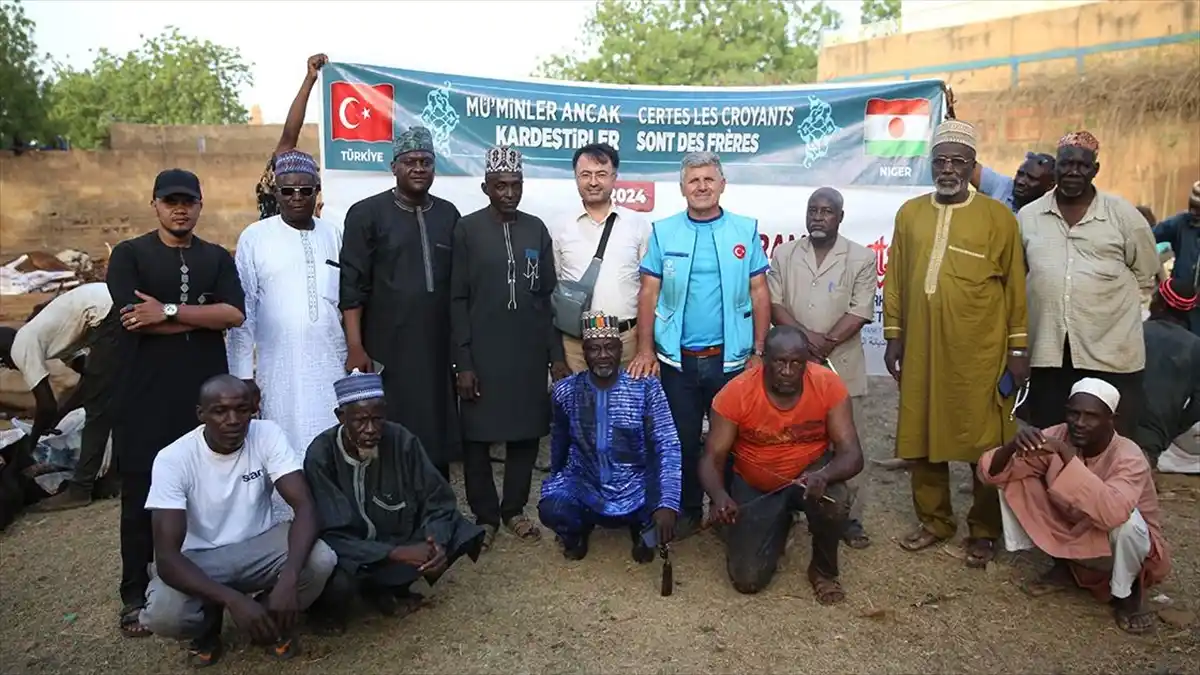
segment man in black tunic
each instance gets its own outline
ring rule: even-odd
[[[154,183],[152,204],[160,224],[157,230],[120,243],[112,251],[106,277],[114,313],[118,313],[124,330],[118,348],[122,365],[114,394],[112,439],[121,480],[120,546],[122,562],[121,596],[123,603],[120,626],[127,638],[150,634],[138,621],[149,581],[148,566],[154,556],[149,512],[144,509],[151,483],[151,468],[158,452],[197,426],[197,402],[202,383],[215,375],[228,373],[224,331],[243,323],[244,295],[231,254],[221,246],[201,240],[192,234],[203,207],[199,180],[194,174],[177,168],[161,172]]]
[[[421,598],[408,587],[422,577],[432,584],[462,555],[477,560],[485,532],[461,516],[452,487],[430,462],[417,438],[401,425],[385,420],[386,403],[379,375],[354,373],[334,384],[338,401],[338,424],[317,436],[309,446],[303,467],[314,495],[323,540],[338,554],[338,568],[322,595],[322,608],[334,624],[344,624],[348,596],[358,591],[384,614],[394,614],[399,600],[407,604]]]
[[[453,204],[428,193],[436,174],[433,141],[429,130],[415,126],[396,138],[392,167],[397,187],[357,202],[346,214],[340,262],[340,301],[347,341],[347,371],[370,372],[380,368],[385,387],[389,420],[401,424],[418,437],[434,465],[448,478],[448,466],[454,449],[450,430],[456,426],[450,358],[450,289],[452,232],[461,215]]]
[[[524,541],[540,540],[541,531],[523,512],[528,501],[539,438],[549,433],[548,368],[557,380],[571,374],[564,361],[562,343],[552,324],[550,297],[557,281],[551,238],[541,219],[517,210],[523,189],[521,153],[507,146],[489,149],[482,188],[491,205],[461,219],[454,233],[451,316],[457,389],[460,399],[464,446],[464,475],[468,503],[478,522],[487,532],[484,545],[488,549],[500,524]],[[497,497],[489,455],[490,444],[506,442],[503,501]]]

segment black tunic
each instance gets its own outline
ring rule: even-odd
[[[464,554],[477,558],[485,531],[464,518],[458,509],[455,494],[447,481],[432,465],[417,438],[400,425],[390,422],[385,425],[378,449],[379,457],[365,463],[354,460],[345,453],[340,437],[340,424],[318,435],[307,449],[304,468],[313,496],[324,541],[337,553],[339,566],[355,575],[385,561],[396,546],[420,543],[430,536],[445,549],[451,561]]]
[[[142,334],[121,330],[118,348],[122,370],[116,378],[113,439],[120,471],[135,473],[150,472],[156,453],[198,425],[196,409],[200,387],[208,378],[229,372],[223,331],[198,329],[173,335]],[[139,291],[161,302],[192,305],[229,304],[244,312],[244,295],[233,258],[225,248],[194,237],[188,248],[168,247],[154,231],[118,244],[112,251],[105,279],[113,301],[111,318],[125,306],[142,302],[133,291]]]
[[[512,223],[502,223],[489,207],[463,217],[455,231],[452,291],[452,324],[457,371],[474,371],[480,388],[480,396],[476,401],[460,403],[464,440],[480,442],[501,442],[540,438],[549,432],[548,366],[552,362],[562,360],[562,345],[552,325],[550,296],[557,281],[551,239],[541,219],[519,211]]]
[[[457,452],[457,425],[450,355],[450,290],[453,232],[460,215],[454,204],[431,195],[419,222],[416,212],[398,205],[391,189],[356,203],[346,214],[340,262],[340,309],[362,308],[362,337],[367,355],[382,365],[389,420],[397,422],[415,434],[435,465],[445,467]]]

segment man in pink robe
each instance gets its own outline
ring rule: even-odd
[[[1149,464],[1136,443],[1115,433],[1114,420],[1120,397],[1114,386],[1095,378],[1084,378],[1075,384],[1066,405],[1066,422],[1041,431],[1025,426],[1008,445],[985,452],[978,465],[979,478],[1000,488],[1006,549],[1011,550],[1038,548],[1054,558],[1054,566],[1043,578],[1024,586],[1031,595],[1040,595],[1074,583],[1091,591],[1098,600],[1112,602],[1119,627],[1131,633],[1148,632],[1155,624],[1154,614],[1144,609],[1145,590],[1163,580],[1170,571],[1170,555],[1161,530],[1161,513]]]

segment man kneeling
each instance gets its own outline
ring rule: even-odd
[[[190,661],[196,668],[214,664],[222,653],[221,635],[223,611],[228,608],[238,627],[259,643],[270,645],[269,654],[284,659],[295,655],[292,632],[299,612],[307,608],[320,594],[336,563],[335,553],[317,539],[317,526],[312,500],[300,466],[282,430],[274,422],[251,420],[255,407],[251,390],[245,382],[227,374],[208,379],[200,391],[198,411],[202,425],[162,450],[155,459],[146,509],[150,509],[157,576],[150,583],[141,620],[151,632],[162,636],[193,639]],[[272,526],[272,491],[277,489],[295,513],[293,522]],[[257,601],[249,593],[263,593]]]
[[[835,373],[810,361],[808,341],[799,329],[785,325],[770,329],[765,342],[762,367],[751,368],[728,383],[714,399],[705,454],[700,463],[700,478],[712,502],[712,519],[730,525],[726,535],[728,574],[739,593],[756,593],[768,585],[784,552],[795,512],[804,511],[812,538],[812,557],[807,574],[819,603],[832,605],[846,597],[838,579],[838,552],[853,496],[845,483],[863,469],[863,458],[846,387]],[[727,479],[724,473],[733,448],[733,475]]]
[[[580,560],[587,554],[589,536],[594,527],[628,527],[633,541],[632,557],[643,564],[653,559],[653,546],[671,541],[681,496],[681,447],[663,388],[657,378],[634,379],[620,369],[623,348],[617,318],[590,311],[582,319],[582,350],[588,370],[559,381],[554,387],[551,438],[551,474],[543,482],[538,514],[542,522],[559,536],[566,559]]]
[[[443,475],[434,467],[416,436],[400,425],[386,420],[387,409],[381,376],[356,372],[334,383],[339,424],[316,437],[307,450],[304,467],[314,494],[323,540],[338,553],[338,568],[320,605],[335,631],[344,624],[348,595],[359,592],[385,615],[395,615],[400,600],[409,608],[421,599],[408,588],[421,577],[432,584],[464,553],[477,560],[486,530],[467,521],[458,510],[455,494]]]
[[[1024,585],[1030,595],[1041,595],[1074,583],[1091,591],[1097,599],[1113,603],[1118,626],[1130,633],[1145,633],[1154,626],[1154,614],[1144,610],[1145,589],[1162,581],[1170,571],[1169,551],[1162,534],[1158,500],[1149,464],[1137,444],[1115,433],[1114,420],[1120,397],[1116,388],[1100,379],[1084,378],[1073,386],[1066,407],[1066,423],[1040,431],[1026,426],[1006,446],[986,452],[978,464],[979,479],[1000,486],[1006,545],[1009,551],[1038,548],[1054,558],[1054,566],[1042,579]]]

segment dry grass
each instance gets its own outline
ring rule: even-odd
[[[224,659],[217,672],[243,674],[298,673],[606,673],[795,672],[850,673],[978,672],[1169,673],[1196,672],[1200,661],[1200,629],[1160,625],[1156,636],[1132,637],[1119,632],[1106,609],[1079,592],[1029,599],[1020,593],[1013,581],[1046,561],[1006,556],[986,571],[973,571],[940,549],[908,554],[890,541],[913,524],[905,475],[870,467],[863,481],[871,492],[866,519],[875,544],[865,551],[844,551],[842,572],[849,599],[842,607],[818,607],[804,579],[808,539],[800,533],[790,562],[766,591],[755,597],[738,596],[725,580],[722,545],[709,533],[678,544],[673,556],[677,589],[671,598],[658,597],[658,565],[637,566],[628,561],[628,539],[624,532],[599,533],[586,561],[566,564],[549,539],[530,547],[502,534],[495,549],[477,564],[462,560],[437,588],[430,606],[399,621],[365,616],[342,639],[306,638],[304,656],[283,667],[241,644]],[[26,517],[0,538],[0,673],[173,673],[182,671],[182,649],[164,639],[123,640],[115,629],[118,572],[116,504],[108,502],[75,513]],[[1195,499],[1198,484],[1194,479],[1173,482],[1165,499],[1168,535],[1174,547],[1175,572],[1162,589],[1177,606],[1196,610],[1200,583],[1200,526]],[[868,456],[890,456],[896,391],[889,381],[875,380],[864,425]],[[965,514],[965,495],[955,494],[956,507]]]

